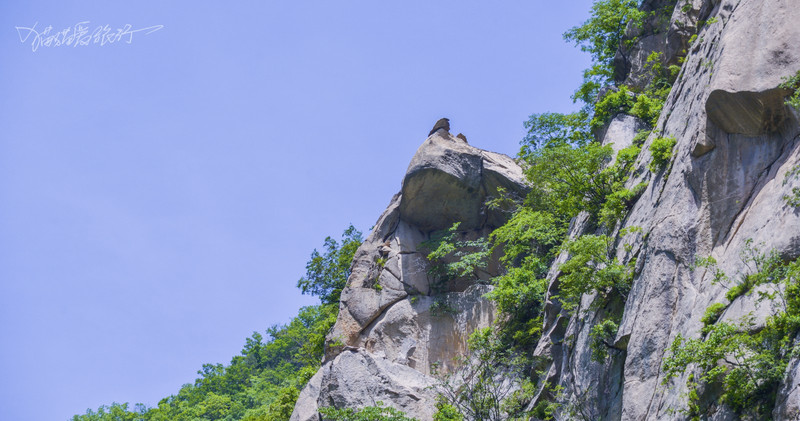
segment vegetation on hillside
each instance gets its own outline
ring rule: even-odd
[[[797,341],[800,330],[800,259],[785,261],[776,252],[765,252],[748,241],[742,253],[743,263],[751,272],[730,277],[718,269],[713,258],[698,259],[695,267],[706,267],[713,275],[714,281],[729,288],[726,303],[716,303],[709,306],[702,320],[704,324],[701,338],[687,338],[679,335],[674,339],[664,363],[664,384],[669,384],[690,369],[686,384],[689,390],[686,407],[677,409],[694,420],[704,418],[716,402],[725,403],[739,415],[759,419],[769,418],[775,404],[777,392],[790,359],[800,356],[800,345]],[[735,299],[747,294],[756,296],[759,302],[768,300],[778,307],[778,312],[757,324],[751,313],[739,319],[719,319]]]
[[[548,269],[562,251],[570,256],[561,267],[563,281],[556,295],[566,310],[580,312],[580,297],[587,293],[596,293],[595,308],[624,299],[631,285],[633,261],[617,262],[615,248],[621,234],[615,230],[646,185],[627,186],[644,139],[617,153],[596,141],[595,133],[621,112],[631,114],[654,126],[675,75],[674,69],[664,69],[660,55],[649,57],[650,84],[643,92],[616,82],[615,56],[635,44],[636,38],[626,36],[629,27],[639,27],[649,15],[639,9],[638,0],[595,0],[589,20],[565,32],[564,38],[592,55],[593,61],[573,99],[585,103],[581,111],[571,114],[546,113],[532,115],[525,124],[528,131],[518,157],[533,190],[521,203],[501,197],[490,203],[512,212],[507,224],[494,231],[488,240],[457,242],[458,225],[429,242],[430,255],[438,278],[473,276],[493,252],[501,252],[502,274],[490,282],[495,286],[489,297],[496,301],[503,316],[493,328],[475,332],[470,341],[470,354],[463,362],[462,378],[442,377],[436,420],[505,419],[530,416],[526,411],[537,387],[539,363],[530,356],[542,332]],[[204,365],[197,380],[151,408],[115,404],[72,418],[76,421],[124,419],[149,420],[287,420],[299,391],[319,365],[325,334],[335,320],[339,296],[345,284],[353,254],[361,240],[360,233],[350,226],[339,243],[327,237],[323,253],[314,250],[306,268],[308,273],[297,283],[302,292],[320,297],[322,305],[304,308],[290,324],[269,329],[266,341],[259,333],[248,338],[240,356],[235,356],[229,365]],[[406,419],[388,407],[325,409],[329,419]],[[592,332],[598,360],[607,357],[621,314],[609,314]],[[595,227],[598,233],[571,239],[566,238],[570,221],[584,211],[589,227]],[[562,405],[554,388],[544,384],[552,393],[534,409],[540,417],[548,417]],[[669,160],[671,148],[650,148],[662,167]],[[502,381],[512,373],[513,383]]]
[[[681,68],[667,65],[661,53],[650,53],[645,63],[646,87],[628,86],[619,80],[618,57],[636,45],[635,33],[653,15],[640,9],[640,0],[595,0],[588,21],[567,31],[563,37],[592,55],[593,62],[573,98],[583,103],[580,111],[571,114],[545,113],[530,115],[518,157],[532,190],[522,201],[499,195],[488,204],[509,211],[509,220],[486,239],[462,242],[458,223],[424,244],[440,285],[453,278],[476,277],[492,256],[500,255],[500,275],[489,281],[494,287],[487,297],[495,301],[501,314],[494,326],[474,332],[469,341],[469,354],[460,361],[462,370],[439,377],[436,421],[550,418],[561,416],[590,419],[582,403],[557,384],[548,384],[543,372],[548,364],[531,356],[541,336],[548,295],[569,314],[595,313],[589,333],[592,360],[603,365],[626,353],[615,341],[629,291],[635,278],[636,254],[625,240],[642,230],[636,227],[621,228],[629,212],[648,184],[631,182],[631,178],[650,179],[663,172],[668,177],[676,141],[657,128],[664,103]],[[315,249],[298,284],[303,293],[318,296],[323,304],[304,308],[289,324],[268,329],[266,341],[259,333],[247,339],[243,351],[227,365],[204,365],[197,380],[152,408],[114,404],[74,417],[72,421],[143,420],[287,420],[300,390],[320,365],[324,338],[336,318],[339,298],[362,235],[351,226],[344,233],[340,243],[327,237],[322,254]],[[800,262],[783,262],[779,257],[750,247],[745,261],[756,268],[729,288],[728,301],[748,293],[781,303],[781,312],[769,318],[763,328],[755,329],[752,320],[719,321],[729,303],[715,303],[706,311],[702,338],[677,337],[664,364],[665,383],[681,375],[687,366],[695,367],[689,378],[688,408],[679,409],[696,418],[704,415],[713,386],[722,391],[715,397],[740,413],[759,416],[768,412],[790,357],[798,355],[796,340],[800,325]],[[615,153],[611,146],[599,144],[596,137],[620,113],[635,116],[647,126],[627,147]],[[329,420],[411,420],[406,415],[380,403],[366,408],[322,408],[322,414]],[[698,259],[697,265],[713,269],[715,282],[728,283],[732,280],[716,268],[713,259]],[[792,91],[787,103],[796,107],[800,73],[784,86]],[[558,282],[548,286],[548,272],[561,254]],[[649,138],[649,174],[637,161]],[[570,238],[567,231],[580,215],[584,234]],[[431,311],[448,312],[445,302],[437,302]],[[536,406],[530,404],[541,390]]]
[[[338,312],[338,298],[347,278],[354,253],[362,241],[361,233],[351,225],[344,231],[340,243],[330,237],[325,239],[323,253],[314,250],[306,267],[307,273],[297,284],[303,292],[319,296],[323,304],[301,308],[298,314],[288,324],[273,326],[266,330],[267,338],[256,332],[246,340],[240,355],[234,357],[229,364],[205,364],[194,383],[184,385],[178,393],[161,400],[156,407],[149,408],[140,404],[129,410],[129,404],[110,404],[73,417],[72,421],[196,421],[200,420],[285,421],[291,415],[300,390],[320,366],[325,336],[334,323]]]

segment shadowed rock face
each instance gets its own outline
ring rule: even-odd
[[[442,136],[437,134],[428,138],[419,149],[410,163],[402,186],[399,217],[425,232],[446,229],[456,222],[461,222],[460,228],[466,230],[478,229],[492,223],[501,223],[502,217],[498,215],[499,211],[490,211],[484,204],[488,195],[497,195],[497,187],[502,187],[511,193],[525,191],[523,174],[517,165],[507,156],[479,150],[446,134]]]
[[[486,209],[486,198],[497,197],[500,186],[513,196],[524,197],[527,191],[521,168],[509,157],[475,148],[439,129],[422,144],[411,161],[400,193],[394,196],[369,236],[356,252],[347,286],[342,292],[338,319],[328,336],[324,365],[305,388],[298,400],[292,420],[301,421],[318,420],[318,406],[355,407],[371,405],[380,400],[421,420],[432,419],[437,391],[430,388],[436,381],[431,375],[431,366],[435,363],[444,374],[456,369],[455,359],[466,353],[469,333],[492,324],[496,311],[495,305],[483,297],[491,288],[477,282],[498,275],[498,264],[496,255],[485,270],[473,276],[441,282],[429,275],[429,263],[420,244],[429,239],[432,232],[447,229],[459,221],[462,240],[473,240],[486,236],[506,221],[507,215]]]
[[[716,90],[711,92],[706,103],[706,112],[709,118],[717,127],[730,134],[742,134],[746,136],[755,136],[766,135],[778,131],[784,124],[790,113],[783,101],[788,92],[783,89],[771,89],[761,92],[729,92],[722,90]]]

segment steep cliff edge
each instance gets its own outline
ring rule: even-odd
[[[642,232],[625,237],[628,247],[619,247],[617,256],[622,262],[638,259],[632,288],[622,310],[623,316],[613,345],[623,350],[602,364],[590,360],[589,331],[599,318],[594,310],[570,316],[552,301],[537,355],[551,361],[546,377],[567,392],[565,400],[580,403],[580,414],[591,419],[655,420],[688,418],[686,381],[692,374],[691,366],[681,378],[663,384],[662,367],[670,345],[677,336],[699,338],[705,309],[712,303],[725,302],[726,287],[713,282],[713,271],[692,269],[698,257],[712,256],[725,273],[748,272],[740,256],[749,240],[790,260],[800,256],[800,212],[782,200],[794,181],[785,174],[800,163],[798,112],[784,105],[779,83],[800,68],[800,9],[794,1],[708,0],[677,4],[665,41],[681,38],[673,35],[695,18],[709,21],[691,47],[679,77],[670,94],[656,126],[659,135],[677,139],[672,166],[655,174],[644,169],[651,158],[643,151],[636,164],[639,176],[629,181],[630,186],[648,180],[648,187],[619,228],[640,227]],[[800,396],[797,360],[789,363],[789,375],[778,397],[773,415],[774,419],[800,420]],[[751,312],[762,319],[771,312],[768,304],[757,305],[753,296],[743,295],[729,304],[721,320],[737,320]],[[738,419],[722,406],[706,416],[710,419]],[[609,130],[604,143],[630,142]],[[558,281],[557,263],[551,270],[550,282]],[[658,135],[651,135],[641,149],[645,152]],[[571,234],[578,235],[585,229],[578,224]]]
[[[624,216],[614,227],[600,227],[583,214],[572,220],[569,238],[590,234],[613,234],[615,259],[633,267],[631,287],[623,299],[599,303],[597,294],[584,294],[576,310],[567,311],[559,300],[563,265],[571,256],[562,251],[548,271],[548,300],[543,309],[542,334],[533,354],[540,364],[532,375],[539,385],[528,409],[550,401],[558,404],[550,415],[558,419],[626,420],[741,419],[728,407],[719,403],[720,385],[708,384],[695,390],[687,386],[700,372],[690,364],[679,377],[669,378],[663,369],[675,338],[702,338],[707,307],[724,303],[718,320],[735,322],[751,314],[753,333],[759,331],[776,307],[749,294],[727,297],[730,286],[714,281],[718,270],[730,274],[754,272],[742,256],[752,244],[777,253],[785,262],[800,258],[800,211],[783,198],[800,184],[800,177],[786,177],[800,165],[800,113],[783,102],[787,92],[778,85],[800,69],[800,8],[795,0],[691,0],[679,1],[644,1],[644,10],[669,10],[667,20],[652,19],[641,28],[638,40],[615,57],[616,79],[634,87],[647,84],[647,56],[660,51],[665,64],[683,63],[680,72],[649,137],[645,139],[625,186],[647,185]],[[497,319],[496,304],[483,297],[490,279],[499,273],[497,255],[475,279],[455,279],[441,285],[427,273],[430,265],[419,247],[434,232],[461,221],[464,238],[483,238],[502,225],[507,216],[484,205],[499,187],[523,197],[526,191],[522,170],[509,158],[474,148],[441,130],[427,139],[413,158],[402,187],[356,255],[347,288],[343,291],[338,320],[328,338],[327,357],[298,400],[292,420],[319,420],[318,407],[362,407],[382,401],[424,421],[432,418],[436,393],[430,365],[441,364],[445,372],[455,370],[454,357],[466,354],[466,336]],[[790,359],[770,410],[772,420],[800,420],[800,359]],[[630,115],[618,114],[596,134],[617,152],[634,143],[638,129],[648,124]],[[600,361],[593,357],[592,332],[610,313],[620,318],[616,331],[608,341],[608,357]],[[671,159],[662,167],[653,166],[652,145],[667,138],[676,140]],[[715,259],[715,270],[697,263],[706,256]],[[700,414],[688,409],[692,399],[704,405]],[[443,304],[449,311],[441,315],[430,310]]]
[[[430,274],[430,264],[420,247],[432,234],[449,228],[459,221],[459,235],[466,239],[483,238],[506,221],[507,215],[486,205],[487,200],[498,195],[498,188],[518,197],[524,197],[527,190],[521,168],[507,156],[475,148],[444,130],[439,130],[424,141],[414,156],[404,177],[401,192],[394,196],[367,239],[356,252],[347,285],[342,294],[338,319],[328,337],[324,364],[300,395],[291,420],[318,420],[318,407],[363,407],[383,402],[422,420],[433,417],[436,392],[432,387],[437,381],[431,374],[432,365],[442,372],[453,370],[456,358],[466,354],[468,336],[476,329],[490,326],[496,315],[495,304],[482,296],[491,288],[484,283],[498,275],[496,257],[475,279],[463,277],[441,281]]]

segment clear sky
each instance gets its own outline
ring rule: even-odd
[[[301,306],[316,303],[295,288],[311,251],[352,223],[366,235],[399,186],[409,161],[438,117],[450,117],[453,133],[463,132],[474,146],[514,155],[524,134],[522,123],[530,113],[575,110],[569,97],[579,83],[589,57],[561,40],[562,32],[586,19],[591,1],[294,1],[52,1],[3,1],[0,12],[0,420],[62,420],[112,401],[153,404],[194,380],[203,363],[228,363],[251,333],[289,320]],[[132,30],[164,25],[153,33],[137,32],[115,43],[74,46],[34,45],[35,34],[15,27],[53,28],[51,34],[82,22],[90,32],[106,24],[113,32],[129,23]]]

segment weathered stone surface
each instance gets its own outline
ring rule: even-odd
[[[787,367],[786,379],[779,390],[775,408],[772,415],[775,420],[796,420],[800,419],[800,359],[793,359]]]
[[[384,356],[391,361],[411,366],[424,374],[430,374],[431,364],[438,364],[440,372],[447,373],[456,368],[454,359],[467,351],[467,337],[475,329],[488,326],[494,320],[496,309],[494,303],[482,298],[489,290],[488,286],[475,285],[462,292],[454,292],[436,296],[418,296],[406,299],[393,306],[381,315],[372,326],[363,333],[361,343],[370,353]],[[431,307],[437,302],[442,310],[434,311]]]
[[[421,420],[431,420],[433,415],[436,393],[432,388],[434,379],[402,364],[393,363],[382,357],[373,355],[362,349],[348,348],[331,361],[327,363],[314,375],[306,388],[302,391],[290,421],[321,421],[318,411],[319,407],[352,408],[362,408],[366,406],[374,406],[379,401],[404,412],[411,416]]]
[[[400,210],[401,218],[425,232],[449,228],[455,222],[461,222],[461,229],[472,230],[484,226],[491,212],[484,205],[487,195],[496,194],[496,187],[500,186],[512,191],[525,191],[524,179],[521,169],[508,157],[480,150],[458,140],[449,134],[439,131],[426,140],[412,159],[403,182]]]
[[[604,137],[607,141],[603,144],[609,144],[613,149],[615,154],[621,150],[631,145],[633,139],[639,131],[646,129],[646,125],[641,120],[636,117],[624,114],[618,114],[609,124]]]
[[[332,405],[338,408],[374,405],[376,401],[383,401],[422,420],[431,419],[436,394],[427,387],[436,382],[430,375],[432,363],[438,364],[440,372],[446,373],[456,369],[456,359],[466,353],[468,336],[476,329],[489,326],[495,318],[496,306],[483,296],[490,288],[479,283],[499,274],[498,255],[493,255],[487,269],[470,276],[439,283],[429,272],[428,250],[420,245],[430,239],[431,231],[449,228],[456,221],[466,222],[460,228],[460,240],[475,240],[489,235],[492,230],[506,221],[507,214],[487,210],[484,202],[501,188],[522,199],[527,191],[522,170],[511,158],[472,147],[441,129],[427,139],[415,154],[405,178],[402,192],[394,197],[368,237],[356,252],[347,285],[341,296],[339,316],[327,339],[324,365],[300,395],[292,419],[300,421],[316,420],[319,405]]]
[[[644,182],[648,185],[619,228],[641,227],[641,232],[626,235],[616,257],[623,263],[636,259],[634,282],[625,300],[592,309],[593,296],[584,296],[577,314],[564,313],[558,301],[559,266],[567,257],[561,254],[550,269],[543,333],[534,354],[541,359],[541,378],[561,388],[561,399],[578,407],[584,418],[606,420],[684,420],[689,371],[664,385],[662,366],[669,346],[676,337],[700,338],[703,314],[710,303],[730,304],[721,319],[734,322],[751,313],[757,326],[777,310],[774,303],[758,303],[753,294],[726,301],[727,286],[712,282],[712,272],[692,266],[698,257],[714,256],[721,270],[729,274],[747,274],[754,270],[740,256],[749,243],[791,259],[800,256],[800,211],[786,204],[783,197],[800,184],[800,178],[785,176],[800,163],[800,120],[798,112],[783,106],[778,84],[800,68],[800,8],[795,0],[693,0],[678,3],[668,22],[649,19],[636,45],[628,51],[620,78],[640,88],[648,81],[643,65],[651,51],[664,52],[663,63],[674,64],[685,49],[688,55],[653,133],[644,143],[628,187]],[[465,236],[484,236],[504,220],[483,207],[483,202],[500,186],[524,195],[522,171],[508,158],[476,149],[440,130],[420,147],[404,180],[402,193],[396,196],[357,255],[331,339],[325,365],[303,392],[293,419],[312,420],[319,402],[360,406],[370,392],[424,420],[431,417],[421,402],[429,399],[411,389],[429,381],[430,364],[439,362],[452,371],[451,359],[463,352],[467,333],[490,322],[495,315],[494,307],[481,296],[480,286],[469,284],[434,285],[420,245],[432,232],[462,220]],[[795,420],[800,417],[800,361],[791,361],[775,402],[774,420]],[[622,315],[611,358],[603,363],[592,361],[589,332],[597,322],[609,314]],[[619,115],[606,127],[603,141],[618,150],[628,145],[641,124],[632,117]],[[647,169],[650,142],[660,135],[677,139],[671,164],[655,174]],[[377,373],[401,373],[378,386],[370,379],[362,390],[346,382],[369,372],[367,367],[379,367]],[[736,420],[738,415],[720,404],[706,418],[712,420]],[[572,224],[569,235],[576,236],[593,229],[582,214]],[[430,309],[437,299],[458,310],[432,316]],[[366,286],[377,277],[384,291],[395,291],[386,300]],[[719,390],[708,386],[699,398],[707,402],[717,401]],[[671,2],[664,0],[646,0],[646,9],[655,11]],[[541,388],[534,402],[555,397],[551,389]],[[708,20],[691,46],[687,42],[700,21]],[[378,254],[389,257],[384,268],[375,267]],[[343,341],[342,347],[332,346],[334,338]],[[495,266],[485,276],[498,273]]]
[[[732,92],[717,90],[711,92],[706,103],[706,112],[709,119],[721,129],[730,134],[742,134],[748,136],[757,136],[772,133],[779,130],[784,124],[790,112],[784,102],[784,98],[787,93],[784,89],[770,89],[760,92],[750,92],[746,91]]]
[[[713,256],[726,274],[753,272],[740,258],[748,240],[766,250],[774,249],[787,259],[800,256],[800,213],[782,200],[800,181],[785,178],[785,173],[800,163],[800,128],[797,113],[783,106],[778,87],[782,78],[794,74],[800,67],[800,10],[794,2],[785,0],[742,1],[732,0],[693,0],[687,12],[673,12],[673,27],[717,17],[718,21],[704,26],[692,47],[656,127],[660,136],[673,136],[677,140],[671,169],[657,173],[647,172],[649,137],[636,164],[638,173],[628,183],[648,182],[648,186],[629,214],[623,227],[642,227],[642,233],[625,237],[631,249],[619,248],[617,257],[623,262],[637,257],[636,273],[614,344],[625,350],[601,365],[586,358],[588,347],[584,336],[598,319],[594,310],[573,316],[561,312],[557,302],[547,302],[543,337],[535,354],[550,357],[552,363],[545,370],[547,378],[564,388],[568,402],[583,402],[582,410],[593,419],[656,420],[686,419],[678,410],[686,407],[686,382],[689,372],[663,386],[662,365],[669,346],[677,335],[699,338],[704,310],[713,302],[725,302],[726,286],[712,283],[712,273],[691,267],[697,257]],[[776,419],[797,419],[800,399],[796,361],[789,368],[773,414]],[[777,309],[772,304],[756,302],[755,296],[742,296],[731,304],[721,318],[732,322],[752,312],[757,326]],[[739,418],[722,405],[707,419],[722,420]],[[558,260],[549,274],[551,293],[558,292]],[[616,144],[619,133],[608,129],[603,142]],[[719,391],[709,390],[703,399],[717,400]],[[587,231],[581,224],[573,224],[572,235]],[[613,303],[602,311],[619,311]]]

